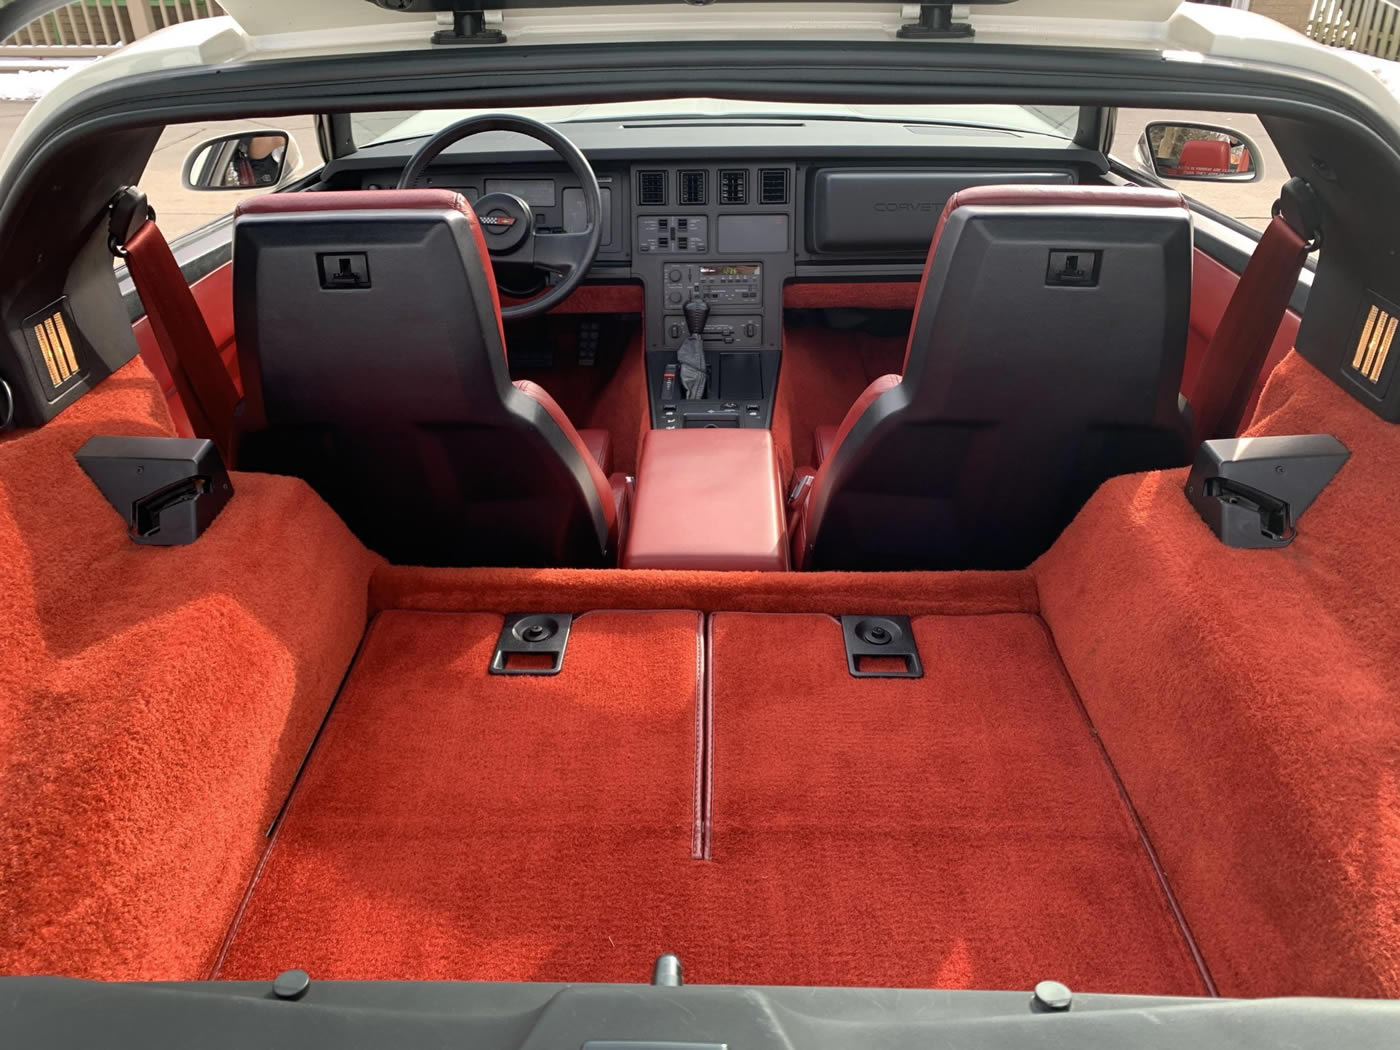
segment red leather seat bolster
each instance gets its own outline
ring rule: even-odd
[[[621,473],[614,473],[609,476],[609,480],[618,521],[619,549],[625,550],[630,531],[631,508],[635,489],[635,479]]]
[[[554,420],[587,465],[598,498],[603,508],[610,538],[609,548],[617,551],[619,534],[617,508],[613,492],[613,487],[598,460],[560,407],[542,386],[529,381],[519,380],[514,382],[515,388],[538,403]]]
[[[644,437],[623,568],[783,571],[790,567],[783,497],[770,431],[736,429],[732,430],[650,430]]]
[[[800,569],[805,556],[807,521],[811,493],[816,471],[808,468],[801,468],[795,472],[791,489],[792,497],[789,504],[787,522],[791,545],[792,565]]]
[[[591,456],[605,475],[612,475],[612,465],[613,455],[611,435],[609,431],[601,429],[584,429],[577,432]]]
[[[834,447],[838,429],[837,425],[823,425],[815,428],[814,435],[813,465],[819,468]]]
[[[813,480],[798,499],[794,507],[795,520],[791,530],[794,538],[793,551],[794,568],[801,569],[805,567],[808,553],[807,528],[808,511],[822,486],[833,456],[865,411],[883,394],[897,387],[902,381],[902,376],[897,374],[887,374],[876,379],[867,387],[851,406],[830,444]]]

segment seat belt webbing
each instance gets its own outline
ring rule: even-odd
[[[202,314],[170,248],[150,214],[120,245],[114,241],[114,251],[124,258],[137,291],[145,307],[152,331],[196,435],[212,439],[227,463],[232,463],[234,417],[239,401],[238,392],[223,363]]]
[[[1194,443],[1214,438],[1235,436],[1292,296],[1305,260],[1320,241],[1310,220],[1313,232],[1306,237],[1294,228],[1286,201],[1292,182],[1302,182],[1292,179],[1271,221],[1250,258],[1203,357],[1193,394],[1192,408],[1195,426]]]

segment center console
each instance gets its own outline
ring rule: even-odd
[[[770,426],[779,362],[783,283],[793,275],[794,169],[778,166],[750,167],[736,166],[633,170],[634,230],[633,272],[645,286],[648,391],[653,429],[765,429]],[[685,372],[681,351],[691,333],[698,336],[703,355],[703,383],[685,383],[698,374],[699,360],[691,360],[694,371]]]
[[[686,570],[785,571],[790,567],[784,499],[770,432],[760,429],[730,430],[713,433],[657,428],[644,434],[621,568]]]

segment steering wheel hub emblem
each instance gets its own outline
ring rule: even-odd
[[[527,202],[512,193],[495,192],[479,197],[474,207],[490,253],[494,255],[510,251],[516,248],[530,235],[533,225],[533,215]]]

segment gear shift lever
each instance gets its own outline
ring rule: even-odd
[[[689,334],[678,349],[677,358],[680,365],[681,381],[686,400],[697,400],[704,396],[707,379],[707,373],[703,344],[703,332],[710,309],[708,303],[700,299],[693,299],[684,305],[683,310]]]
[[[685,304],[683,308],[689,334],[701,336],[710,310],[708,303],[700,299],[693,299]]]

